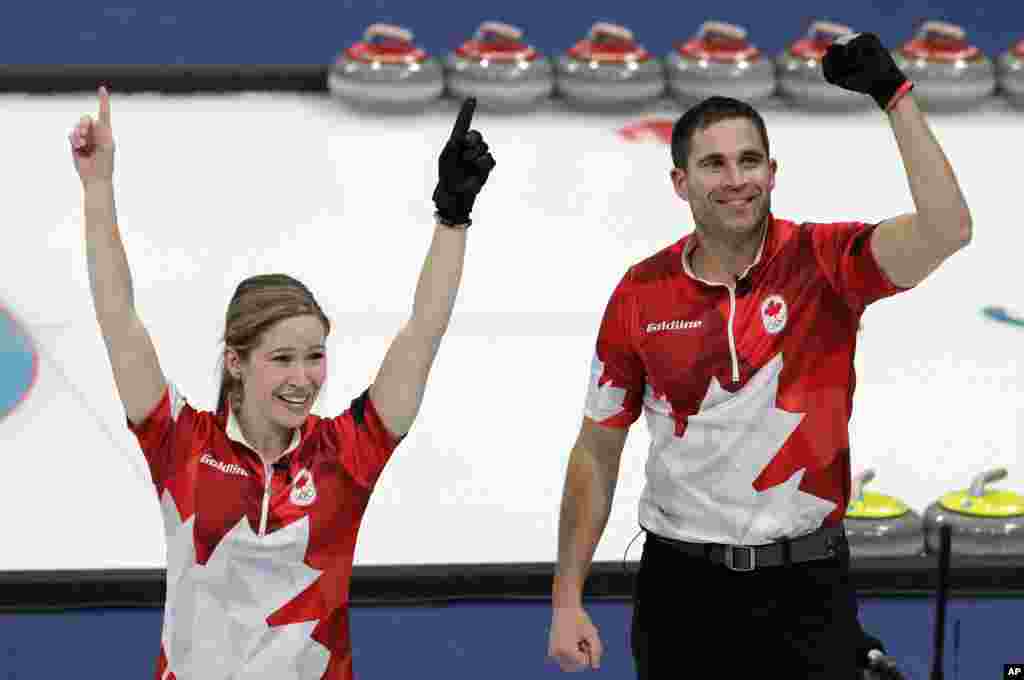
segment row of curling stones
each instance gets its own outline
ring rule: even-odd
[[[939,553],[941,526],[949,525],[952,533],[952,550],[954,554],[976,556],[1024,556],[1024,496],[1008,491],[987,489],[986,485],[1005,479],[1007,472],[1003,467],[983,473],[975,478],[968,489],[947,493],[928,506],[923,517],[895,497],[864,490],[875,477],[873,469],[866,470],[855,478],[851,504],[848,508],[844,522],[852,557],[857,558],[887,558],[920,556]]]
[[[373,24],[366,29],[362,40],[347,48],[337,59],[328,73],[328,90],[355,108],[400,112],[420,110],[442,96],[446,88],[456,98],[476,97],[478,108],[502,111],[529,110],[555,94],[556,89],[572,103],[595,108],[627,106],[653,101],[665,91],[664,66],[635,42],[631,33],[623,27],[601,22],[594,25],[587,36],[554,62],[524,41],[521,29],[505,23],[490,21],[482,23],[473,37],[441,61],[429,55],[414,43],[411,30],[388,24]]]
[[[805,36],[791,43],[772,63],[746,40],[746,31],[741,27],[720,22],[705,22],[694,38],[680,46],[666,58],[670,91],[676,98],[691,103],[715,94],[756,101],[777,93],[799,107],[822,110],[857,110],[874,107],[874,101],[866,95],[841,88],[827,82],[824,77],[822,61],[834,39],[854,32],[850,27],[830,21],[813,21]],[[924,109],[934,111],[966,110],[994,94],[997,85],[995,64],[978,49],[968,42],[963,28],[946,22],[928,21],[923,23],[915,36],[891,53],[897,65],[915,85],[915,98]],[[1014,64],[1021,71],[1021,57],[1012,62],[1013,49],[1002,57],[1007,64]],[[1023,40],[1015,50],[1024,48]]]
[[[827,48],[837,37],[853,32],[849,27],[829,21],[813,21],[807,33],[772,61],[748,40],[745,28],[718,21],[704,22],[694,36],[678,45],[662,60],[653,57],[626,27],[604,22],[594,23],[587,36],[553,61],[525,42],[520,28],[490,20],[481,24],[474,36],[440,61],[416,45],[410,30],[389,24],[372,24],[361,39],[343,52],[329,70],[328,87],[336,96],[357,107],[378,110],[415,111],[425,107],[448,91],[457,98],[475,96],[481,108],[506,111],[529,110],[557,92],[578,109],[617,109],[644,106],[667,92],[687,105],[715,94],[756,102],[777,93],[799,107],[824,110],[856,110],[870,107],[874,101],[865,95],[840,88],[825,81],[821,63]],[[927,21],[913,38],[892,53],[897,64],[915,84],[915,98],[926,110],[966,110],[993,94],[998,82],[1011,102],[1024,107],[1024,39],[1002,55],[996,64],[967,40],[962,28],[945,22]]]

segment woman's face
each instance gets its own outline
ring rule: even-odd
[[[249,420],[289,430],[299,427],[304,423],[318,395],[326,375],[325,328],[319,317],[311,314],[283,319],[265,331],[259,345],[252,350],[247,361],[241,361],[233,351],[228,350],[228,369],[243,381],[243,408]]]

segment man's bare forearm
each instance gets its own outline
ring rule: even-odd
[[[595,457],[577,445],[573,450],[568,467],[560,514],[558,558],[553,589],[553,606],[558,607],[577,608],[582,607],[583,586],[590,569],[595,550],[609,519],[617,477],[616,470],[609,470]]]

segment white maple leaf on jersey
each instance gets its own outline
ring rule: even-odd
[[[202,678],[206,680],[280,679],[293,680],[322,677],[329,659],[329,651],[309,637],[318,622],[314,620],[269,628],[266,618],[307,589],[323,573],[303,563],[309,539],[308,516],[261,538],[251,530],[245,516],[220,540],[206,565],[196,565],[193,537],[194,515],[181,523],[174,502],[166,491],[162,503],[168,540],[167,594],[163,638],[169,664],[178,678]]]
[[[782,484],[759,492],[753,485],[803,419],[803,413],[791,413],[777,407],[776,402],[783,358],[778,354],[734,394],[724,390],[716,377],[712,378],[698,413],[689,416],[683,437],[677,439],[670,430],[654,435],[673,440],[658,458],[676,488],[673,498],[653,498],[662,507],[683,517],[692,516],[702,508],[713,510],[700,516],[702,521],[717,522],[718,542],[752,545],[765,544],[788,534],[798,535],[815,529],[835,508],[836,504],[798,489],[806,470],[800,469]],[[659,418],[658,430],[675,426],[672,418]]]
[[[592,418],[600,422],[621,412],[624,405],[626,390],[622,388],[614,387],[610,381],[600,386],[600,379],[604,376],[605,364],[595,355],[592,360],[591,367],[590,385],[587,394],[586,410]]]

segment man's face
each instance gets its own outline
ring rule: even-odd
[[[673,184],[678,195],[690,203],[695,222],[711,237],[732,241],[756,232],[770,211],[770,195],[775,183],[776,163],[770,160],[755,123],[746,118],[734,118],[717,122],[705,129],[695,130],[691,143],[687,169],[674,168],[671,173]]]

